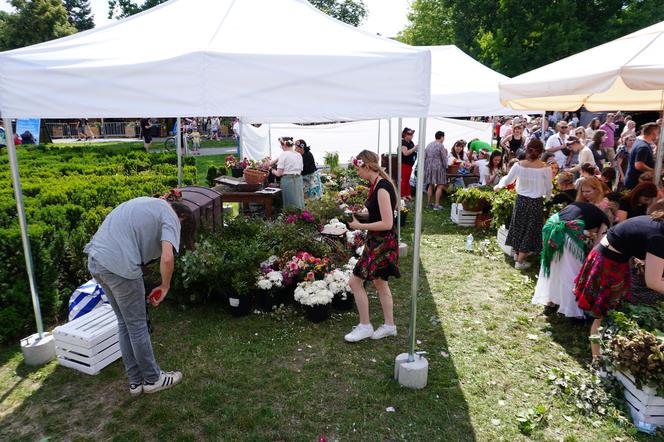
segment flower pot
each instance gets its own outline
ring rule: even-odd
[[[447,168],[447,173],[452,174],[457,174],[459,171],[459,164],[452,164],[454,165],[449,165]]]
[[[492,219],[493,219],[491,214],[478,214],[475,221],[475,226],[479,228],[490,228],[491,226]]]
[[[248,296],[243,296],[231,295],[228,299],[228,303],[227,305],[231,314],[236,317],[247,316],[252,310],[252,299]]]
[[[489,206],[489,202],[482,200],[480,200],[473,203],[465,202],[462,203],[463,210],[465,210],[471,212],[480,212],[482,211]]]
[[[324,305],[304,306],[305,311],[305,315],[308,320],[312,322],[317,323],[327,320],[330,316],[330,307],[329,303]]]
[[[402,213],[400,217],[400,227],[404,227],[405,226],[407,222],[408,214],[406,213]]]
[[[244,179],[247,184],[262,184],[267,181],[268,173],[263,171],[252,169],[244,169]]]
[[[231,170],[232,177],[236,178],[240,178],[243,176],[244,170],[243,168],[239,168],[233,167]]]
[[[284,298],[285,294],[283,289],[272,289],[274,290],[265,291],[261,290],[258,294],[256,298],[256,303],[258,308],[262,311],[267,312],[271,312],[277,308],[284,303]]]
[[[354,309],[354,298],[352,293],[346,293],[346,300],[342,299],[341,294],[335,294],[332,303],[333,307],[338,310],[343,311],[348,311]]]

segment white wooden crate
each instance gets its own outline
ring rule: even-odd
[[[451,209],[451,220],[456,224],[463,226],[474,227],[477,216],[480,212],[473,212],[465,210],[464,209],[462,204],[453,203]]]
[[[94,375],[98,374],[100,370],[121,357],[118,339],[117,319],[110,305],[103,305],[89,313],[66,324],[55,328],[53,332],[59,364],[68,367],[76,369],[87,374]]]
[[[497,241],[498,245],[504,253],[511,257],[512,254],[512,247],[505,244],[508,232],[508,230],[504,225],[500,226],[500,227],[497,232]]]
[[[640,422],[660,426],[664,426],[664,398],[657,396],[656,389],[644,385],[642,389],[637,388],[633,378],[630,373],[615,371],[614,376],[624,385],[624,396],[630,410],[634,422]]]

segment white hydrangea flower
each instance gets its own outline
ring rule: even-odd
[[[272,283],[270,280],[264,278],[260,278],[257,282],[257,287],[261,289],[262,290],[269,290],[271,289],[273,284]]]
[[[361,256],[364,250],[364,245],[361,246],[356,249],[356,254],[359,256]]]

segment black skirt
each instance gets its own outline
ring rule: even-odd
[[[506,240],[506,245],[510,246],[517,252],[526,252],[539,253],[542,247],[543,213],[543,198],[532,198],[520,195],[517,195],[515,206],[513,211],[508,233]]]

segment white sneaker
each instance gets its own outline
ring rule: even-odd
[[[395,325],[389,325],[383,324],[377,329],[376,329],[371,337],[373,340],[381,339],[388,336],[397,336],[397,329]]]
[[[182,380],[182,373],[177,371],[173,372],[166,372],[162,371],[159,378],[156,382],[152,383],[144,382],[143,388],[143,392],[147,394],[154,393],[161,390],[167,389],[176,385]]]
[[[131,396],[137,396],[143,393],[143,384],[141,383],[135,384],[131,383],[129,387],[129,391]]]
[[[517,261],[515,263],[515,269],[520,270],[525,270],[531,267],[532,264],[529,262],[525,261],[522,263],[521,263]]]
[[[373,326],[370,324],[367,325],[361,324],[353,327],[352,331],[345,335],[344,339],[348,342],[356,342],[372,337],[374,332]]]

